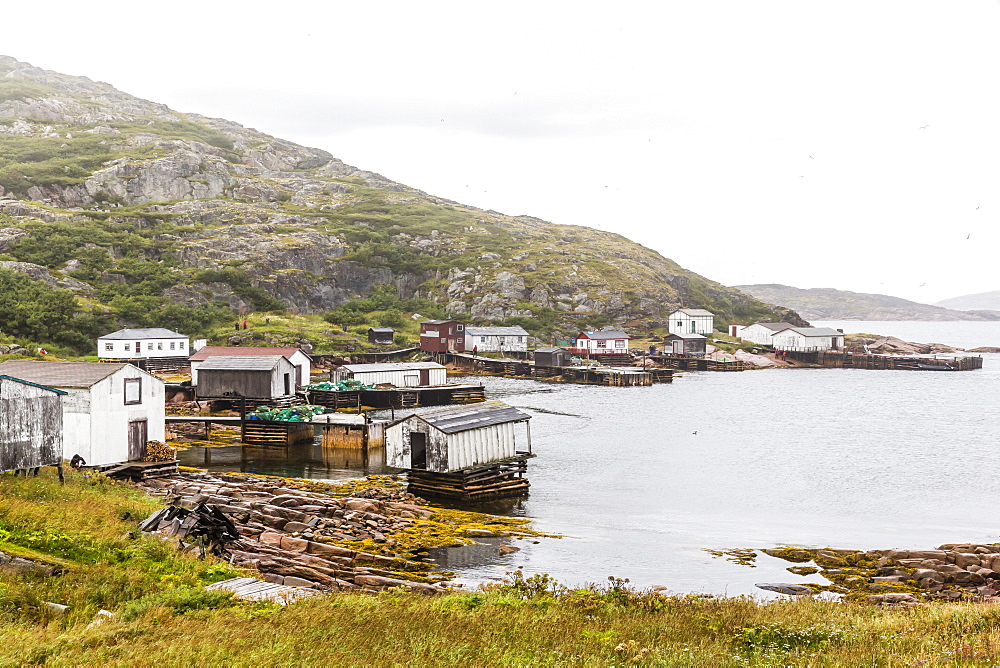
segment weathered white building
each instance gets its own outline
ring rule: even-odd
[[[311,358],[297,348],[259,347],[252,347],[234,346],[230,347],[214,346],[204,346],[189,358],[192,380],[192,385],[197,386],[199,382],[198,372],[203,362],[213,357],[229,357],[236,356],[241,357],[258,356],[269,357],[277,355],[283,357],[289,361],[295,368],[292,391],[296,388],[310,383],[311,365]]]
[[[386,464],[398,468],[444,473],[497,462],[531,452],[530,431],[526,426],[519,451],[514,425],[530,421],[530,415],[508,405],[495,401],[472,405],[448,407],[413,414],[390,423],[385,429],[386,451]]]
[[[699,334],[703,336],[709,336],[714,330],[714,314],[704,309],[679,309],[670,314],[668,318],[668,330],[670,334]]]
[[[529,333],[520,326],[506,327],[490,327],[466,326],[465,351],[477,350],[479,352],[526,352]]]
[[[97,341],[98,347],[98,357],[104,359],[141,359],[178,357],[185,358],[190,354],[190,340],[187,336],[162,328],[140,328],[136,329],[124,329],[99,337]]]
[[[261,400],[268,400],[293,395],[296,389],[295,381],[296,369],[290,361],[281,355],[259,356],[227,356],[211,357],[199,363],[199,380],[196,391],[198,398],[220,399],[225,398],[243,398]]]
[[[63,457],[63,419],[62,398],[67,392],[5,375],[0,375],[0,472],[13,471],[61,464]]]
[[[795,327],[795,325],[786,322],[770,323],[765,323],[761,322],[744,327],[740,333],[741,340],[748,341],[761,345],[769,346],[772,345],[772,338],[775,333],[784,329]]]
[[[7,361],[0,364],[0,374],[9,376],[67,392],[62,398],[63,418],[63,458],[69,459],[78,454],[91,466],[97,466],[143,460],[147,440],[164,440],[165,410],[164,381],[128,363],[114,363]]]
[[[776,350],[808,352],[843,349],[844,344],[844,336],[842,332],[831,328],[810,328],[790,327],[774,333],[771,344]]]
[[[418,387],[442,385],[446,384],[446,369],[443,365],[433,362],[412,362],[402,363],[351,364],[341,366],[331,373],[331,381],[337,381],[351,379],[370,385],[390,384],[399,387]]]

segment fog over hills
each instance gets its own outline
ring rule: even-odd
[[[936,306],[962,311],[968,311],[989,310],[1000,311],[1000,290],[966,295],[947,299],[937,302]]]

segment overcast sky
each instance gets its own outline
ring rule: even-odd
[[[55,2],[4,6],[0,52],[45,68],[90,77],[181,111],[223,117],[277,136],[327,150],[347,162],[443,197],[487,209],[619,232],[710,278],[729,284],[771,283],[883,293],[926,302],[999,288],[1000,154],[1000,8],[995,0],[774,1],[542,2],[212,2],[130,2]]]

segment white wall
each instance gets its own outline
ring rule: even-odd
[[[761,345],[772,345],[773,330],[763,327],[758,324],[754,324],[744,328],[740,334],[741,340],[749,341]]]
[[[714,330],[714,316],[692,316],[679,312],[675,312],[668,317],[668,329],[670,333],[697,333],[706,336],[710,335]],[[695,327],[692,329],[692,321]]]
[[[511,422],[451,434],[447,435],[448,449],[448,468],[452,470],[493,462],[512,457],[516,454],[514,427],[515,423]]]
[[[186,357],[192,354],[189,339],[140,339],[122,340],[118,339],[112,340],[98,339],[98,357],[109,359],[127,359],[173,357]],[[137,354],[135,350],[137,341],[142,349]],[[106,349],[111,346],[111,350]]]
[[[474,347],[480,352],[527,351],[527,335],[475,335],[467,333],[465,340],[465,351],[472,351]]]
[[[422,369],[400,369],[396,370],[353,372],[352,378],[369,385],[376,385],[386,383],[390,383],[398,387],[413,387],[420,386],[419,380]],[[428,373],[428,386],[443,385],[447,383],[445,367],[425,369]]]

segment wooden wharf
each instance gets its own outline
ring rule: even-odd
[[[407,491],[423,497],[433,497],[465,500],[469,501],[522,495],[528,493],[531,484],[524,476],[527,470],[527,459],[534,456],[528,453],[519,453],[515,457],[481,466],[446,473],[425,471],[414,469],[407,470]]]
[[[785,357],[802,363],[829,368],[847,368],[877,370],[959,371],[964,371],[981,369],[983,365],[983,357],[924,357],[884,355],[838,351],[786,351]]]
[[[673,369],[691,371],[725,371],[732,372],[748,370],[756,367],[740,360],[720,360],[702,357],[680,357],[668,355],[650,355],[650,359],[666,367]]]
[[[460,384],[449,384],[437,386],[372,389],[339,391],[335,390],[306,390],[309,404],[323,406],[331,410],[356,409],[360,412],[362,407],[381,408],[412,408],[417,407],[472,403],[485,401],[485,389],[482,385]]]
[[[307,442],[314,440],[315,430],[311,422],[299,422],[269,421],[249,419],[237,416],[187,416],[167,415],[164,423],[199,423],[204,425],[205,441],[210,440],[212,424],[221,425],[239,426],[241,430],[240,440],[246,444],[284,446]]]
[[[443,353],[439,355],[447,362],[466,372],[497,376],[595,385],[616,386],[647,386],[657,383],[668,383],[673,381],[673,369],[644,369],[640,367],[614,367],[591,365],[568,366],[564,367],[539,365],[526,360],[500,359],[457,353]]]

